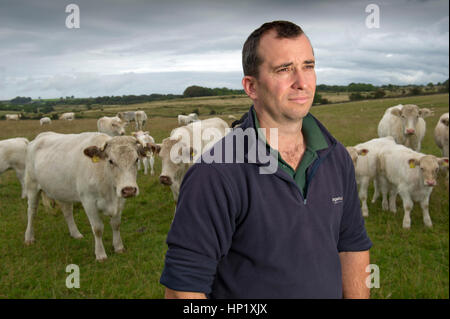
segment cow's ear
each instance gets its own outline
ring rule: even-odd
[[[440,168],[447,168],[448,170],[449,166],[449,158],[447,157],[441,157],[443,158],[438,158],[438,161]]]
[[[148,143],[147,146],[154,154],[159,154],[161,149],[161,144]]]
[[[408,160],[408,163],[410,168],[414,168],[418,165],[420,165],[420,161],[416,159],[412,158]]]
[[[137,150],[139,156],[144,157],[148,154],[146,154],[147,152],[146,147],[145,149],[142,145],[138,145]]]
[[[87,157],[91,158],[94,163],[95,163],[106,158],[105,152],[101,149],[96,146],[91,146],[86,148],[85,148],[83,152]]]
[[[367,149],[361,149],[357,151],[358,153],[358,155],[366,156],[365,155],[370,151]]]
[[[441,120],[441,124],[442,122],[445,126],[449,126],[449,118],[444,118]]]
[[[434,115],[434,111],[427,108],[423,108],[419,110],[419,116],[423,118],[430,117],[428,116],[432,116]]]
[[[395,116],[400,117],[401,115],[401,110],[400,110],[396,108],[395,108],[391,110],[391,114]]]

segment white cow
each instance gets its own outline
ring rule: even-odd
[[[352,158],[355,168],[355,175],[359,191],[359,199],[361,200],[362,212],[365,217],[369,216],[369,212],[367,204],[368,193],[368,187],[371,180],[373,180],[375,190],[372,202],[373,204],[379,196],[379,190],[376,182],[377,168],[377,162],[378,156],[382,147],[390,145],[396,145],[393,137],[389,136],[390,137],[379,138],[373,139],[369,141],[355,145],[354,147],[346,147]]]
[[[6,114],[5,116],[6,120],[13,120],[17,121],[23,116],[20,114]]]
[[[25,198],[26,194],[24,184],[25,162],[26,158],[27,148],[29,141],[25,138],[13,138],[9,139],[0,141],[0,174],[9,169],[14,169],[22,187],[22,198]]]
[[[201,156],[202,152],[206,151],[205,146],[212,146],[211,144],[216,142],[225,136],[228,124],[220,118],[212,118],[192,123],[188,125],[176,128],[171,132],[170,137],[164,139],[162,143],[151,149],[162,158],[162,171],[160,177],[160,182],[165,185],[170,186],[175,201],[177,204],[180,187],[182,180],[189,167]],[[206,130],[214,132],[215,136],[211,135],[207,139],[203,139],[202,135]],[[193,141],[194,129],[199,129],[198,135],[201,137],[199,141]],[[172,150],[173,146],[176,149]],[[200,147],[200,149],[195,148]]]
[[[394,136],[396,143],[404,145],[419,152],[421,148],[421,143],[425,135],[426,129],[426,125],[424,118],[432,115],[433,112],[425,108],[419,109],[418,105],[409,104],[405,105],[401,105],[394,106],[387,109],[379,123],[378,128],[378,137]]]
[[[419,202],[421,206],[423,214],[423,221],[426,226],[431,227],[432,223],[429,213],[429,199],[432,192],[433,188],[437,183],[437,177],[439,169],[445,167],[448,169],[448,158],[438,158],[432,155],[426,155],[412,150],[402,145],[391,145],[381,149],[378,158],[378,163],[379,173],[377,176],[380,189],[383,196],[383,209],[387,209],[387,194],[389,191],[389,208],[392,212],[396,213],[396,197],[398,193],[402,197],[404,211],[403,228],[410,228],[411,224],[410,212],[413,208],[414,202]]]
[[[47,124],[51,124],[51,119],[48,117],[44,117],[40,119],[40,124],[41,126]]]
[[[98,118],[97,125],[98,131],[107,134],[111,136],[114,136],[125,135],[125,128],[127,124],[128,123],[123,121],[118,117],[107,117],[105,116],[99,119]]]
[[[145,112],[143,111],[136,111],[135,114],[135,120],[136,130],[143,130],[143,126],[144,127],[147,120],[147,116]]]
[[[188,115],[178,115],[178,124],[185,125],[186,125],[193,122],[198,121],[198,116],[196,113],[192,113]]]
[[[449,112],[442,114],[436,126],[434,131],[434,135],[435,141],[437,145],[441,150],[444,157],[448,157],[449,155]]]
[[[119,112],[115,115],[118,117],[122,120],[128,122],[135,121],[135,111],[128,111],[124,112]]]
[[[124,251],[119,229],[121,221],[121,215],[126,198],[137,196],[140,191],[136,182],[138,156],[145,153],[135,138],[128,136],[121,136],[111,137],[102,133],[92,132],[77,134],[61,134],[49,132],[39,134],[28,146],[26,161],[25,185],[28,202],[28,223],[25,235],[25,243],[30,244],[35,241],[33,225],[33,219],[36,213],[39,199],[39,192],[43,191],[52,199],[58,201],[69,228],[70,235],[75,238],[82,238],[73,218],[73,202],[81,202],[89,219],[95,239],[95,253],[97,261],[102,261],[107,258],[102,241],[103,223],[99,214],[100,209],[106,215],[112,217],[110,222],[113,232],[113,244],[115,251],[119,253]]]
[[[152,177],[154,174],[154,154],[150,147],[154,146],[155,148],[155,142],[152,136],[150,136],[148,131],[144,132],[143,131],[139,131],[137,132],[133,132],[132,134],[139,142],[144,148],[149,149],[149,150],[146,155],[146,156],[140,158],[139,162],[138,163],[138,170],[140,170],[140,164],[141,160],[142,160],[144,168],[144,174],[147,175],[148,171],[148,167],[150,164],[151,172]]]
[[[75,119],[75,114],[72,112],[66,112],[68,113],[64,113],[59,116],[60,121],[61,120],[64,120],[71,121]]]

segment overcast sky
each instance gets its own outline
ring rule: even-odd
[[[352,82],[362,82],[375,84],[422,84],[444,82],[449,76],[449,0],[336,0],[332,1],[204,0],[165,1],[123,0],[42,0],[36,1],[14,0],[0,0],[0,99],[10,99],[17,96],[29,96],[33,98],[56,98],[63,96],[87,97],[92,96],[164,93],[181,94],[188,85],[195,85],[241,89],[242,70],[241,59],[242,45],[251,32],[265,22],[276,20],[289,20],[301,26],[312,42],[316,58],[317,84],[346,85]],[[66,5],[76,3],[80,10],[80,28],[66,28]],[[368,4],[376,4],[380,11],[379,28],[368,28],[365,21],[370,14],[365,11]]]

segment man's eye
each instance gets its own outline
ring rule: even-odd
[[[290,69],[286,67],[284,68],[278,69],[278,71],[279,73],[284,72],[286,72]]]
[[[306,65],[306,68],[309,69],[314,69],[315,67],[315,65]]]

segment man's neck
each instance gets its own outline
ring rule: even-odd
[[[306,148],[306,142],[301,131],[303,120],[296,122],[282,121],[278,121],[272,118],[270,115],[263,112],[257,112],[256,114],[261,128],[266,128],[266,139],[271,148],[277,149],[284,161],[285,161],[295,170],[300,162]],[[270,143],[270,134],[267,134],[270,128],[278,128],[278,147],[276,148]]]

